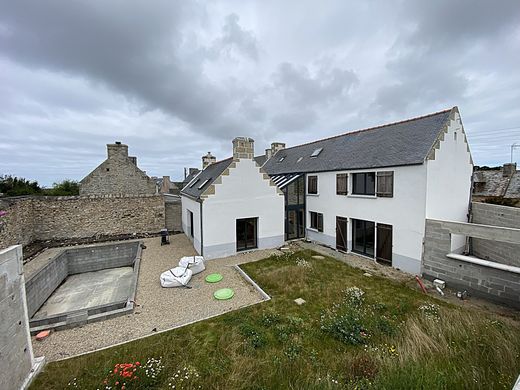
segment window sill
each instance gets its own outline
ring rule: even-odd
[[[311,194],[307,193],[307,196],[316,197],[320,196],[319,195],[319,193],[317,194]]]
[[[349,194],[348,197],[353,198],[362,198],[371,199],[375,199],[378,197],[375,195],[369,195],[353,194]]]
[[[314,228],[308,227],[307,230],[317,233],[323,233],[323,231],[319,231],[319,230]]]

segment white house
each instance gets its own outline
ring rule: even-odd
[[[190,180],[181,191],[182,209],[182,224],[184,232],[192,241],[197,252],[207,258],[223,257],[245,250],[272,248],[284,245],[284,195],[280,190],[260,168],[253,158],[254,154],[254,142],[251,138],[240,137],[233,140],[233,157],[217,162],[215,158],[209,154],[203,157],[203,169]]]
[[[289,148],[282,148],[278,142],[265,155],[256,158],[285,195],[285,236],[286,240],[305,237],[339,250],[356,253],[411,273],[420,273],[426,218],[466,222],[470,200],[473,163],[459,113],[458,107],[448,110],[404,121],[349,133]],[[465,245],[465,237],[452,237],[452,250],[461,252]]]

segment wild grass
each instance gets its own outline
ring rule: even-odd
[[[459,308],[423,294],[403,284],[378,277],[365,277],[361,271],[329,258],[319,260],[312,258],[313,252],[302,251],[247,264],[242,267],[272,297],[270,301],[172,331],[74,359],[51,363],[32,385],[36,389],[57,389],[70,388],[103,389],[102,381],[115,364],[160,358],[164,367],[154,380],[154,388],[171,389],[172,375],[183,369],[197,374],[182,382],[176,377],[175,388],[232,389],[464,389],[510,389],[520,371],[520,325],[513,320],[497,318],[486,312]],[[125,388],[151,388],[137,379]],[[308,301],[299,307],[292,301],[300,297]],[[74,386],[67,386],[74,377]]]

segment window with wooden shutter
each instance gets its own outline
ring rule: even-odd
[[[347,195],[348,193],[348,175],[346,174],[338,174],[337,173],[336,178],[337,195]]]
[[[308,176],[308,189],[307,193],[310,194],[318,194],[318,177],[316,176]]]
[[[310,212],[310,228],[316,230],[320,232],[323,232],[323,215],[324,214],[311,211]]]
[[[394,177],[394,171],[385,171],[383,172],[377,172],[377,197],[393,197]]]

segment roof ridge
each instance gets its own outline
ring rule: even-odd
[[[290,149],[302,146],[309,145],[319,142],[341,137],[344,136],[375,130],[386,127],[404,123],[426,118],[444,113],[449,112],[457,106],[454,107],[436,112],[432,113],[411,118],[404,120],[393,122],[368,128],[365,128],[344,133],[324,138],[317,140],[304,143],[279,150],[277,153],[281,151]]]

